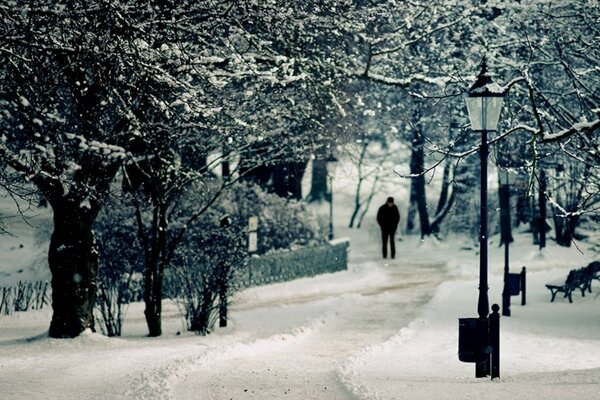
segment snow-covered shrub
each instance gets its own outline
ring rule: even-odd
[[[140,248],[132,215],[133,211],[123,202],[114,201],[108,204],[100,215],[94,227],[97,235],[97,245],[99,256],[99,270],[97,276],[96,311],[95,316],[102,332],[108,336],[120,336],[128,303],[136,301],[141,301],[143,295],[142,274],[143,263]]]
[[[246,230],[237,225],[231,224],[231,220],[224,212],[223,207],[217,205],[206,212],[190,227],[177,252],[171,266],[165,276],[165,297],[175,298],[179,305],[185,318],[188,330],[195,331],[201,334],[206,334],[211,331],[218,316],[217,310],[220,306],[225,313],[228,295],[235,289],[232,282],[236,271],[243,267],[246,250]]]
[[[47,281],[19,281],[16,285],[8,286],[0,286],[0,315],[9,315],[15,312],[22,312],[30,310],[42,309],[44,305],[50,304],[49,285]]]
[[[326,242],[326,233],[323,226],[319,222],[316,216],[307,204],[301,201],[286,199],[265,191],[258,186],[246,183],[237,184],[234,192],[229,194],[227,200],[230,205],[230,214],[235,217],[243,230],[247,226],[248,218],[253,215],[257,216],[259,220],[258,229],[258,254],[263,254],[273,250],[284,249],[291,249],[300,247],[320,245]]]
[[[283,199],[276,195],[268,193],[255,184],[240,183],[233,186],[221,195],[216,203],[190,226],[165,277],[165,296],[178,299],[189,329],[204,334],[210,332],[218,316],[218,307],[226,309],[227,299],[236,288],[235,277],[244,266],[244,260],[247,255],[248,219],[254,215],[259,217],[258,238],[258,253],[265,253],[272,250],[322,244],[325,240],[318,223],[303,203],[296,201]],[[185,201],[194,201],[192,195]]]

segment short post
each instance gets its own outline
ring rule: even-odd
[[[511,316],[510,303],[510,292],[509,294],[507,284],[508,276],[505,275],[505,279],[504,286],[502,294],[502,315],[505,316]]]
[[[500,315],[498,312],[500,308],[497,304],[493,304],[491,308],[492,308],[492,313],[489,317],[489,322],[491,354],[491,379],[498,378],[500,377]]]
[[[521,276],[521,305],[525,306],[526,302],[526,267],[522,267]]]
[[[480,317],[479,322],[484,328],[481,333],[483,335],[480,339],[482,350],[485,355],[482,361],[476,362],[475,367],[475,374],[476,378],[486,377],[490,375],[490,365],[489,338],[489,317]]]

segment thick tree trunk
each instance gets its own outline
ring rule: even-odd
[[[56,338],[74,338],[87,329],[94,331],[94,321],[93,312],[96,296],[96,277],[98,266],[98,259],[92,227],[92,220],[87,213],[88,209],[83,209],[74,204],[54,204],[54,230],[51,237],[48,260],[52,276],[52,300],[53,314],[49,331],[50,336]]]
[[[411,186],[411,198],[413,194],[412,192],[414,189],[414,198],[419,216],[421,232],[421,237],[428,236],[432,233],[429,218],[426,194],[426,185],[424,173],[424,139],[420,131],[416,129],[413,137],[412,144],[411,160],[410,164],[411,170],[411,174],[418,175],[412,179]]]
[[[574,234],[579,222],[579,216],[569,216],[565,217],[558,215],[554,211],[553,218],[555,231],[556,243],[561,246],[566,247],[570,247],[572,243],[574,238]]]
[[[429,220],[428,208],[426,199],[425,180],[424,175],[417,178],[417,207],[419,214],[420,225],[421,231],[421,237],[427,236],[431,235],[432,232]]]
[[[314,160],[312,163],[312,172],[311,187],[310,192],[308,196],[308,202],[320,202],[328,199],[327,186],[327,161],[323,160]]]
[[[277,165],[273,172],[273,192],[281,197],[299,200],[302,198],[301,182],[307,163],[305,162],[291,162]]]

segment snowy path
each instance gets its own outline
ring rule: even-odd
[[[444,267],[440,265],[427,266],[404,263],[398,260],[383,267],[383,261],[374,262],[359,256],[360,268],[380,268],[385,277],[377,283],[357,291],[307,299],[297,298],[293,304],[278,305],[276,300],[270,305],[261,304],[259,308],[245,311],[245,315],[234,317],[235,328],[244,331],[256,331],[255,321],[264,318],[254,318],[256,312],[268,312],[273,321],[289,320],[290,316],[297,315],[296,324],[281,330],[274,326],[264,330],[261,338],[256,338],[233,351],[211,352],[211,357],[200,357],[173,386],[173,399],[228,399],[232,398],[281,399],[338,399],[355,398],[350,393],[359,393],[366,389],[355,386],[349,374],[352,369],[352,356],[370,346],[386,341],[414,318],[420,306],[429,300],[435,288],[444,278]]]
[[[596,400],[600,391],[600,291],[596,285],[591,296],[577,297],[573,304],[563,300],[550,303],[544,283],[565,275],[564,265],[585,265],[587,255],[555,246],[542,257],[521,236],[515,252],[516,265],[528,265],[528,304],[524,307],[513,304],[514,315],[501,321],[502,380],[475,379],[473,365],[457,362],[457,318],[472,315],[477,293],[478,258],[475,252],[460,249],[459,241],[451,244],[419,243],[418,238],[403,238],[401,255],[412,264],[397,260],[387,266],[368,245],[375,240],[352,240],[350,270],[245,290],[237,294],[230,315],[230,326],[202,337],[185,331],[175,303],[165,301],[163,335],[159,338],[147,338],[141,302],[130,305],[123,338],[107,338],[98,333],[86,333],[73,340],[50,339],[46,335],[51,310],[21,313],[0,318],[0,396],[1,400],[42,399],[160,400],[215,399],[355,399],[363,400],[519,398],[528,399],[569,398]],[[491,263],[490,300],[500,300],[503,263]],[[501,249],[492,247],[492,260],[501,260]]]
[[[0,344],[0,392],[3,399],[43,399],[50,393],[59,394],[61,399],[223,399],[235,398],[346,399],[363,390],[352,378],[354,356],[370,346],[385,342],[410,322],[435,292],[435,287],[445,279],[445,264],[432,261],[423,264],[405,262],[401,259],[384,261],[380,259],[376,246],[364,246],[365,238],[352,239],[349,270],[336,273],[250,289],[236,295],[231,309],[229,328],[218,329],[204,338],[185,331],[176,306],[167,302],[164,307],[163,334],[162,338],[147,338],[142,303],[133,303],[128,311],[123,338],[108,338],[96,333],[86,333],[73,340],[48,339],[46,331],[51,315],[49,309],[13,315],[3,321]]]

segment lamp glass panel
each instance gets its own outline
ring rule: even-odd
[[[479,131],[483,130],[482,118],[483,98],[481,97],[465,97],[465,100],[467,107],[469,118],[471,125],[472,130]]]
[[[503,103],[503,97],[495,96],[491,97],[478,96],[474,97],[466,97],[465,100],[467,107],[472,129],[476,131],[488,130],[493,131],[497,130],[499,118]]]
[[[483,108],[486,121],[483,129],[491,130],[492,131],[496,131],[498,127],[499,118],[503,103],[503,97],[483,97],[484,104]]]

